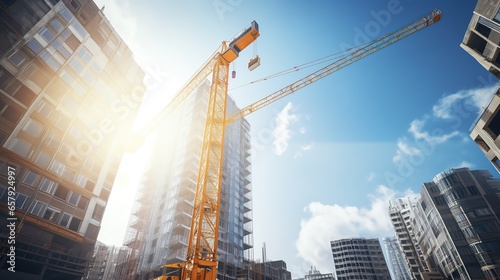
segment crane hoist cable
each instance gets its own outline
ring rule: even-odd
[[[334,53],[311,61],[289,68],[256,80],[252,81],[248,83],[237,86],[228,90],[231,91],[247,86],[260,82],[268,80],[275,78],[305,69],[321,64],[337,59],[340,59],[344,57],[350,55],[348,54],[354,50],[359,49],[374,43],[377,40],[373,40],[373,41],[358,45],[339,52]]]

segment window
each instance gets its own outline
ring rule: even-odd
[[[67,71],[63,70],[59,73],[59,75],[60,77],[70,85],[75,81],[75,78],[68,73]]]
[[[104,206],[102,206],[98,204],[97,203],[92,214],[92,218],[98,221],[101,221],[102,218],[104,213]]]
[[[77,73],[82,73],[84,67],[82,65],[77,58],[73,58],[69,63],[70,67]]]
[[[41,100],[38,104],[36,108],[36,111],[42,116],[48,119],[53,110],[53,107],[45,100]]]
[[[87,177],[84,176],[80,174],[78,174],[76,179],[75,182],[78,185],[83,188],[84,187],[85,187],[87,181]]]
[[[109,197],[110,193],[110,191],[104,188],[101,191],[101,192],[99,197],[104,200],[107,201]]]
[[[69,12],[65,6],[64,5],[60,12],[60,14],[64,20],[67,20],[65,21],[70,22],[72,19],[73,18],[71,13]]]
[[[493,19],[494,21],[499,22],[500,22],[500,8],[495,15]]]
[[[72,220],[72,215],[65,213],[62,216],[61,221],[58,223],[62,226],[67,227],[70,225],[71,218]]]
[[[20,85],[18,89],[15,91],[13,91],[13,95],[14,97],[15,98],[24,105],[27,106],[29,106],[35,98],[36,96],[29,88],[23,85]]]
[[[97,239],[97,238],[99,231],[99,227],[90,223],[89,222],[87,230],[85,234],[86,237],[93,239]]]
[[[15,66],[18,67],[22,65],[26,60],[25,56],[24,56],[19,50],[15,52],[8,58],[11,63]]]
[[[50,168],[51,170],[60,175],[62,175],[66,167],[64,164],[57,160],[54,160],[51,167]]]
[[[79,219],[75,217],[74,216],[71,220],[70,224],[68,228],[74,231],[78,231],[79,227],[81,223],[81,219]]]
[[[36,121],[32,120],[33,119],[28,119],[26,123],[23,128],[23,131],[34,137],[37,137],[40,133],[42,130],[42,125]]]
[[[43,46],[34,38],[30,38],[32,39],[28,40],[27,44],[26,44],[30,50],[34,52],[34,54],[36,54],[40,53],[43,48]]]
[[[89,201],[89,199],[83,196],[82,197],[81,195],[80,200],[78,203],[77,208],[84,210],[86,209]]]
[[[61,63],[56,59],[52,56],[59,55],[57,54],[52,55],[47,51],[43,51],[40,56],[52,70],[56,72],[60,69],[61,65]],[[60,59],[62,59],[61,57]]]
[[[57,188],[58,184],[46,178],[44,178],[41,183],[39,188],[40,190],[52,195],[54,195],[55,191]]]
[[[26,142],[20,139],[16,138],[14,138],[11,144],[8,149],[12,151],[21,156],[26,157],[31,147],[31,144],[29,144]]]
[[[73,21],[68,28],[72,31],[73,34],[77,37],[80,42],[82,42],[85,37],[86,37],[87,33],[81,24],[77,21]]]
[[[94,186],[95,188],[95,183],[92,181],[88,180],[85,185],[85,189],[91,192],[93,192]]]
[[[86,63],[88,63],[90,62],[92,58],[92,54],[89,52],[85,46],[80,46],[82,47],[78,49],[77,53],[80,58]]]
[[[18,109],[15,107],[11,105],[6,108],[1,115],[2,117],[3,118],[13,124],[16,124],[19,120],[21,117],[23,113]]]
[[[60,137],[54,133],[52,132],[47,132],[46,135],[45,139],[43,140],[45,144],[45,145],[53,149],[57,149],[59,145],[60,141]]]
[[[64,27],[63,26],[57,18],[52,18],[49,23],[52,28],[58,32],[61,32],[62,31]]]
[[[68,200],[68,203],[72,205],[76,206],[80,197],[80,195],[78,193],[72,192]]]
[[[69,191],[68,190],[66,187],[59,185],[56,190],[54,194],[54,197],[64,200],[66,200],[67,195]]]
[[[35,161],[37,164],[46,168],[49,166],[51,158],[49,155],[41,151],[35,160]]]
[[[17,193],[16,197],[15,198],[16,204],[16,208],[21,209],[25,209],[25,206],[28,204],[26,203],[28,200],[28,196],[25,195],[21,193]]]
[[[45,27],[42,27],[38,33],[39,34],[45,39],[47,43],[52,41],[54,38],[54,34],[52,34],[52,32]]]
[[[28,210],[28,212],[37,216],[42,217],[45,212],[47,206],[48,205],[44,203],[37,200],[34,200]]]
[[[23,181],[23,183],[24,183],[28,185],[33,186],[35,182],[39,175],[33,172],[28,170],[25,174]]]
[[[446,203],[445,198],[444,200],[443,196],[439,195],[439,196],[434,197],[434,202],[435,200],[436,205],[445,205]]]
[[[57,222],[58,219],[60,214],[60,210],[59,209],[51,208],[50,207],[46,209],[45,212],[42,217],[43,218],[50,221],[55,222]]]
[[[467,187],[468,193],[472,196],[478,195],[480,194],[476,187],[477,186],[472,185]]]

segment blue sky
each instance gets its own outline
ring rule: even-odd
[[[106,5],[105,12],[114,27],[131,48],[148,76],[148,92],[141,115],[141,121],[162,107],[202,64],[224,40],[228,40],[255,19],[259,23],[261,36],[255,46],[243,51],[233,66],[238,78],[230,80],[229,88],[234,88],[275,73],[377,38],[395,30],[437,8],[444,13],[441,21],[248,116],[252,128],[254,233],[255,258],[260,259],[261,244],[266,243],[268,260],[285,260],[294,278],[300,277],[314,265],[323,273],[333,272],[333,262],[329,248],[329,240],[351,237],[384,237],[393,234],[386,211],[389,199],[418,193],[423,182],[431,181],[436,174],[448,168],[466,166],[475,169],[486,169],[499,176],[469,136],[469,128],[492,93],[496,80],[459,46],[475,7],[475,1],[413,1],[409,0],[369,1],[284,0],[252,1],[247,0],[161,1],[97,0],[99,6]],[[99,239],[105,243],[120,244],[130,209],[130,201],[139,167],[135,163],[139,155],[129,156],[117,181],[107,209]],[[309,68],[292,74],[232,90],[230,94],[241,108],[320,68]],[[261,59],[261,66],[250,73],[245,66],[255,51]]]

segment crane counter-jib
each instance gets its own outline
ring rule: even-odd
[[[232,39],[229,43],[226,50],[223,50],[222,57],[229,63],[235,60],[239,56],[239,52],[244,49],[253,42],[260,36],[259,29],[258,25],[256,21],[252,21],[250,25],[244,29],[244,31],[239,34]]]

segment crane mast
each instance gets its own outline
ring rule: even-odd
[[[257,23],[253,21],[247,28],[228,43],[223,41],[220,50],[210,57],[200,69],[173,99],[142,133],[148,133],[157,126],[161,119],[166,117],[205,79],[211,74],[212,80],[209,96],[208,109],[204,133],[195,195],[186,262],[173,264],[166,264],[164,268],[179,268],[181,272],[179,278],[183,280],[215,280],[217,275],[217,249],[221,191],[224,144],[224,133],[226,125],[239,119],[335,72],[432,24],[440,20],[442,14],[438,9],[433,12],[407,25],[402,28],[352,52],[348,55],[313,73],[244,108],[234,115],[226,119],[226,107],[229,64],[237,58],[240,52],[260,36]],[[167,279],[165,275],[156,279]]]

